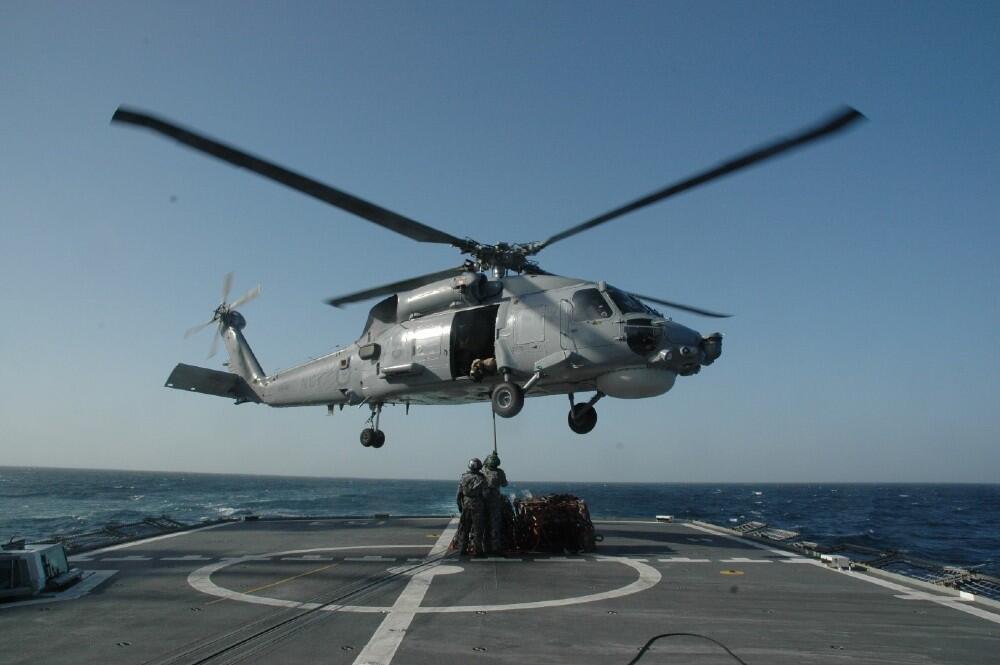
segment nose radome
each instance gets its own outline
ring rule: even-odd
[[[696,348],[700,345],[702,338],[700,333],[680,324],[670,321],[666,321],[663,325],[665,340],[672,345],[692,347]]]
[[[663,325],[663,335],[659,351],[649,361],[653,363],[674,371],[681,376],[689,376],[698,373],[703,366],[711,365],[721,354],[722,335],[716,332],[704,338],[699,332],[667,320]]]

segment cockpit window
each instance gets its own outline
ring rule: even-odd
[[[573,297],[574,313],[574,320],[581,321],[608,318],[613,314],[610,306],[597,289],[584,289],[574,293]]]
[[[632,313],[653,314],[659,314],[657,312],[643,303],[643,302],[633,295],[620,290],[614,287],[609,286],[605,289],[614,302],[622,312],[624,314]]]

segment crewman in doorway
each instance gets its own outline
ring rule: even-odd
[[[495,375],[497,371],[496,359],[492,357],[487,358],[476,358],[471,363],[469,375],[472,380],[477,383],[481,381],[485,375]]]

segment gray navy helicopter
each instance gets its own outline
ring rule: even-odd
[[[551,245],[665,199],[838,132],[865,117],[848,106],[821,123],[742,154],[538,242],[486,244],[444,232],[160,118],[123,107],[116,111],[111,121],[145,127],[195,149],[278,182],[418,242],[452,245],[470,257],[462,265],[329,299],[334,308],[387,295],[371,309],[361,335],[353,344],[301,365],[269,375],[261,367],[242,332],[247,322],[237,309],[260,294],[260,286],[228,303],[232,275],[225,276],[221,301],[209,321],[188,331],[187,336],[216,323],[212,354],[220,336],[228,352],[227,372],[178,363],[167,380],[167,387],[278,407],[326,406],[331,413],[346,406],[367,405],[372,412],[360,437],[363,446],[379,448],[386,442],[378,423],[384,405],[441,405],[491,401],[494,414],[509,419],[522,411],[525,396],[569,395],[568,427],[580,435],[592,431],[597,421],[596,403],[605,396],[629,399],[660,396],[672,388],[677,376],[690,376],[716,361],[722,352],[722,334],[703,335],[662,315],[647,302],[707,317],[728,315],[619,289],[603,282],[560,276],[545,271],[531,258]],[[579,393],[594,393],[587,401],[574,401]]]

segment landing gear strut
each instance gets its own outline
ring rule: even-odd
[[[367,421],[373,426],[363,429],[360,435],[360,442],[364,447],[381,448],[385,442],[385,433],[378,429],[380,416],[383,404],[379,403],[371,406],[372,414]]]
[[[571,430],[578,434],[586,434],[593,430],[597,422],[597,412],[593,405],[605,395],[598,391],[588,402],[579,404],[574,404],[574,395],[570,392],[569,397],[571,407],[568,417],[568,424]]]

